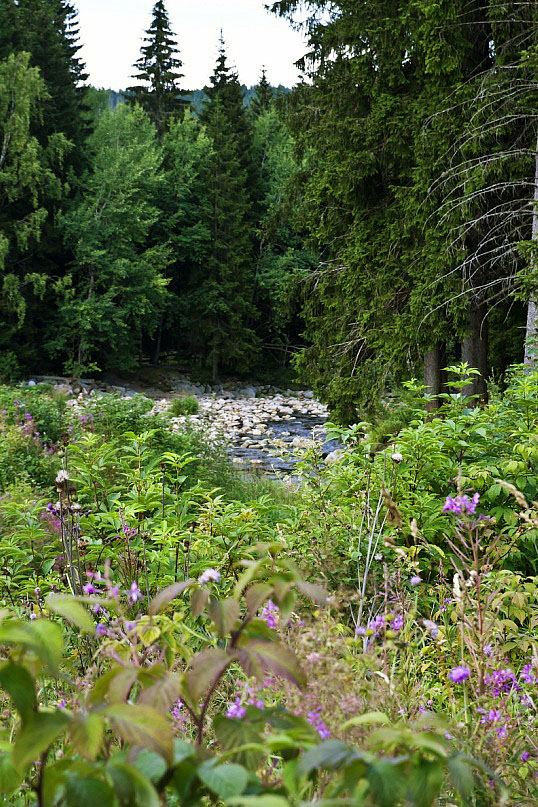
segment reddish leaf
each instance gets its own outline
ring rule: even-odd
[[[297,589],[305,596],[321,605],[325,604],[327,599],[328,594],[322,586],[302,581],[296,583]]]
[[[208,590],[197,586],[191,593],[190,599],[192,616],[199,616],[204,610],[207,604],[209,598],[209,594]]]
[[[272,592],[272,587],[266,583],[259,583],[252,586],[246,591],[245,598],[247,603],[249,616],[254,616]]]
[[[239,617],[240,611],[240,606],[238,601],[233,598],[229,598],[222,601],[212,597],[209,607],[209,614],[215,625],[218,635],[222,638],[228,635],[234,627]]]
[[[186,675],[185,681],[188,692],[192,699],[193,704],[197,703],[202,695],[208,690],[211,685],[218,677],[229,665],[234,660],[234,656],[227,654],[223,649],[217,648],[210,648],[195,655],[192,660]]]
[[[171,601],[182,594],[185,590],[195,584],[195,580],[189,580],[169,585],[152,599],[149,605],[149,614],[154,615],[159,613],[166,608]]]
[[[255,640],[244,646],[241,650],[246,652],[265,669],[269,670],[276,675],[286,678],[300,688],[306,687],[306,678],[294,654],[287,648],[283,645],[278,643]],[[239,653],[237,658],[240,660]]]

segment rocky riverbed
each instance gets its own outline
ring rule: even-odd
[[[291,472],[301,452],[315,441],[320,443],[326,460],[330,462],[338,450],[337,444],[325,440],[324,425],[328,417],[328,410],[309,390],[280,390],[273,386],[229,382],[225,385],[210,387],[194,384],[185,376],[167,378],[166,389],[139,384],[103,383],[88,379],[69,379],[57,377],[34,376],[30,382],[46,381],[73,400],[83,400],[86,396],[115,393],[126,399],[140,393],[154,400],[152,413],[166,414],[175,398],[187,395],[197,397],[199,409],[197,414],[169,418],[171,429],[182,430],[187,424],[204,431],[209,441],[225,442],[233,461],[242,470],[273,475]]]

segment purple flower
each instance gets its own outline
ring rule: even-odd
[[[134,621],[126,621],[125,624],[125,631],[130,632],[134,630],[136,626],[136,622]]]
[[[490,674],[484,677],[484,681],[493,696],[498,697],[502,694],[509,692],[513,689],[519,692],[521,689],[514,674],[509,667],[505,669],[495,670]]]
[[[523,682],[529,685],[533,685],[536,681],[536,677],[532,673],[533,665],[530,663],[523,667],[520,677]]]
[[[461,515],[466,512],[470,514],[475,514],[477,505],[478,505],[480,498],[479,494],[475,493],[471,499],[466,495],[453,497],[447,497],[443,508],[443,512],[449,512],[456,515]]]
[[[447,731],[444,735],[447,740],[452,740],[453,738],[451,734]]]
[[[461,683],[471,676],[470,669],[464,665],[453,668],[448,675],[449,679],[455,683]]]
[[[398,615],[392,620],[391,624],[391,628],[395,631],[398,631],[402,629],[404,625],[404,619],[403,615]]]
[[[246,714],[246,709],[241,703],[240,696],[238,695],[235,700],[234,703],[229,706],[225,715],[229,718],[243,718]]]
[[[99,636],[104,636],[108,635],[108,631],[107,626],[101,623],[96,626],[96,634]]]
[[[420,576],[419,575],[415,575],[411,577],[409,582],[412,586],[416,586],[420,584],[422,580]]]
[[[490,657],[492,654],[493,650],[492,645],[488,644],[484,646],[483,650],[484,654],[486,657]]]
[[[130,602],[134,604],[143,597],[136,581],[133,581],[130,588],[128,595]]]
[[[358,635],[362,636],[366,635],[366,628],[363,626],[357,626],[355,630],[355,634]]]
[[[307,713],[308,722],[314,727],[322,739],[328,739],[332,736],[321,716],[321,707],[320,704]]]
[[[279,613],[279,608],[272,600],[268,600],[261,613],[261,618],[265,620],[268,626],[273,629],[276,627],[276,617]]]
[[[526,751],[522,753],[520,759],[522,760],[520,761],[526,762],[530,757],[530,752],[528,751]]]
[[[219,582],[220,578],[220,573],[216,570],[212,568],[209,568],[202,573],[198,581],[202,586],[211,581]]]
[[[84,585],[83,590],[85,594],[89,595],[93,594],[97,591],[92,583],[88,583]]]

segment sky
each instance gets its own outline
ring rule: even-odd
[[[222,27],[227,49],[229,64],[236,67],[241,82],[249,86],[257,83],[262,65],[266,66],[268,80],[274,85],[282,84],[291,88],[297,81],[299,74],[293,63],[306,51],[302,35],[291,28],[288,22],[265,11],[263,0],[165,0],[172,28],[177,37],[185,76],[182,82],[184,89],[199,89],[208,83],[216,61],[219,34]],[[97,87],[119,90],[131,85],[132,66],[139,56],[144,32],[149,28],[154,0],[74,0],[79,12],[81,50],[78,55],[85,61],[90,83]]]

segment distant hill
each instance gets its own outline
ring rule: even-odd
[[[199,89],[188,92],[181,97],[190,102],[195,112],[199,114],[207,97],[203,89]],[[108,94],[108,104],[109,108],[115,108],[118,104],[122,103],[126,100],[127,96],[124,91],[116,91],[109,89],[102,91]],[[256,84],[249,87],[242,85],[243,101],[244,106],[248,108],[250,105],[256,88]],[[279,84],[278,88],[274,86],[275,94],[287,94],[291,92],[291,89]]]

